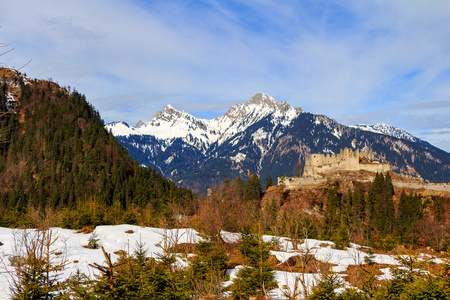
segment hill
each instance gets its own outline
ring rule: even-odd
[[[184,204],[190,202],[195,196],[190,190],[178,188],[172,181],[166,179],[150,168],[142,167],[134,160],[127,155],[126,151],[105,128],[98,112],[88,103],[83,95],[69,88],[64,88],[53,82],[41,80],[32,80],[15,71],[2,68],[0,74],[0,198],[1,217],[0,222],[3,226],[16,225],[21,222],[32,223],[40,218],[30,216],[25,220],[19,217],[26,214],[49,215],[55,212],[66,211],[59,218],[60,224],[66,227],[113,223],[124,221],[136,223],[136,213],[128,215],[129,220],[123,220],[127,216],[126,211],[148,208],[148,223],[153,218],[164,213],[168,203]],[[107,207],[113,207],[116,211],[115,215],[108,215]]]
[[[281,174],[291,177],[298,162],[302,162],[313,153],[336,154],[343,148],[360,149],[367,151],[377,160],[389,163],[394,171],[398,173],[422,177],[426,182],[450,182],[450,154],[431,145],[394,126],[384,124],[351,126],[345,126],[326,116],[304,112],[301,108],[293,108],[286,102],[279,102],[266,94],[258,93],[245,103],[234,105],[221,117],[209,120],[196,118],[169,105],[158,113],[148,122],[140,121],[134,128],[123,122],[107,124],[106,128],[114,134],[122,145],[126,146],[130,154],[142,164],[153,166],[164,175],[181,185],[203,192],[209,187],[218,186],[224,179],[242,177],[245,181],[249,173],[258,174],[264,183],[268,176],[275,178]]]

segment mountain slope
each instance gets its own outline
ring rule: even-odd
[[[395,137],[399,139],[408,140],[414,142],[420,142],[427,143],[413,136],[407,132],[395,126],[381,123],[377,123],[377,124],[370,126],[364,124],[360,124],[355,126],[350,126],[363,130],[377,133],[384,134],[390,136]]]
[[[340,149],[347,147],[367,150],[377,159],[389,162],[394,170],[400,173],[423,177],[426,180],[437,182],[450,181],[450,154],[435,147],[407,133],[399,128],[387,124],[345,126],[325,116],[306,113],[299,108],[294,109],[286,102],[280,103],[268,95],[258,93],[246,103],[234,105],[221,117],[210,120],[198,119],[184,112],[180,112],[169,106],[157,114],[147,123],[141,122],[134,128],[122,123],[111,123],[106,126],[116,137],[140,163],[153,166],[164,175],[185,186],[193,188],[197,191],[204,191],[206,187],[217,185],[226,178],[247,177],[249,172],[259,174],[264,181],[267,176],[277,177],[281,174],[292,176],[295,164],[312,153],[339,153]]]
[[[116,204],[124,210],[133,206],[143,207],[150,205],[155,209],[155,213],[162,213],[158,208],[164,206],[167,201],[188,200],[194,197],[191,191],[177,188],[174,183],[164,178],[154,170],[140,167],[105,129],[104,124],[96,110],[86,101],[84,96],[75,91],[71,92],[52,82],[28,79],[19,73],[6,69],[0,69],[0,187],[0,208],[6,219],[8,209],[17,209],[24,214],[30,207],[44,212],[48,209],[56,210],[79,207],[80,202],[92,199],[106,207]],[[8,95],[13,95],[13,104],[8,106]],[[6,226],[10,221],[3,220]]]

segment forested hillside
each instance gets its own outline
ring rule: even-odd
[[[150,223],[158,216],[164,213],[169,204],[177,204],[190,203],[195,196],[190,190],[178,188],[173,182],[164,178],[151,168],[140,167],[137,162],[128,156],[125,149],[104,128],[104,124],[98,113],[86,100],[84,95],[49,81],[31,80],[16,72],[6,69],[0,69],[0,205],[1,211],[0,226],[20,225],[34,225],[42,215],[58,214],[59,225],[67,227],[125,222],[135,223],[137,216],[145,214],[146,222]],[[106,207],[114,208],[107,212]],[[26,215],[30,218],[21,218]]]

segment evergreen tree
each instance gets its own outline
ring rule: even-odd
[[[233,299],[249,299],[250,296],[259,295],[263,295],[276,286],[277,284],[274,278],[274,272],[269,262],[268,261],[270,253],[268,249],[268,243],[262,241],[260,236],[252,234],[242,234],[242,239],[239,246],[239,250],[249,263],[249,267],[244,267],[238,271],[231,287]]]
[[[191,290],[199,290],[200,293],[206,294],[211,292],[219,296],[221,295],[222,287],[221,283],[226,276],[228,256],[223,246],[217,243],[207,242],[198,242],[195,246],[199,253],[198,255],[193,258],[188,271],[191,283]]]
[[[394,189],[390,177],[389,173],[384,177],[382,173],[377,173],[375,178],[369,189],[367,205],[367,212],[372,228],[379,231],[383,235],[391,234],[394,233],[395,225],[395,210],[393,200]]]
[[[273,186],[273,180],[271,176],[269,175],[266,180],[265,189],[266,191],[269,187]]]
[[[259,177],[255,174],[250,173],[247,182],[245,186],[245,199],[248,200],[260,200],[261,198],[261,181]]]
[[[234,185],[236,189],[236,194],[240,199],[244,199],[244,195],[245,185],[241,177],[237,177]]]
[[[325,190],[326,203],[325,210],[325,216],[323,232],[323,238],[332,240],[338,248],[342,248],[346,246],[350,240],[349,239],[348,230],[349,222],[348,211],[346,207],[343,202],[343,196],[340,191],[340,187],[339,182],[335,181],[334,183],[329,183],[327,188]]]
[[[439,222],[443,221],[444,219],[445,210],[444,203],[444,197],[435,195],[434,194],[431,198],[433,202],[433,212],[435,220],[436,220]]]
[[[402,242],[405,242],[408,235],[415,224],[418,221],[423,217],[422,199],[421,195],[415,194],[406,195],[403,190],[400,199],[398,209],[398,231]]]

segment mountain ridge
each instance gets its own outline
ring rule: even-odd
[[[249,173],[259,174],[263,179],[269,176],[276,177],[281,174],[292,176],[295,164],[313,153],[338,153],[342,147],[358,148],[371,152],[377,159],[389,162],[394,170],[399,173],[422,177],[426,180],[437,182],[447,181],[450,176],[450,154],[427,143],[394,126],[385,124],[346,126],[326,116],[305,112],[300,108],[293,108],[286,101],[280,102],[265,94],[258,93],[245,103],[233,105],[224,115],[210,120],[199,119],[170,107],[159,112],[148,122],[138,128],[129,127],[127,132],[122,131],[117,125],[107,123],[106,128],[112,132],[122,145],[126,146],[130,154],[141,163],[152,166],[179,184],[199,190],[204,189],[199,187],[214,186],[226,178],[247,177]]]
[[[276,114],[279,118],[284,119],[285,117],[292,118],[304,111],[300,108],[292,108],[288,103],[284,101],[280,103],[273,98],[263,93],[258,93],[247,102],[231,106],[223,116],[210,119],[197,118],[183,111],[178,110],[169,104],[162,110],[157,113],[147,122],[139,121],[135,127],[130,126],[124,122],[121,124],[127,126],[117,126],[121,121],[106,124],[106,128],[111,131],[114,136],[127,136],[135,134],[148,135],[152,135],[161,139],[184,138],[191,141],[199,149],[206,149],[216,142],[220,144],[224,142],[239,131],[243,131],[250,125],[270,114]]]

